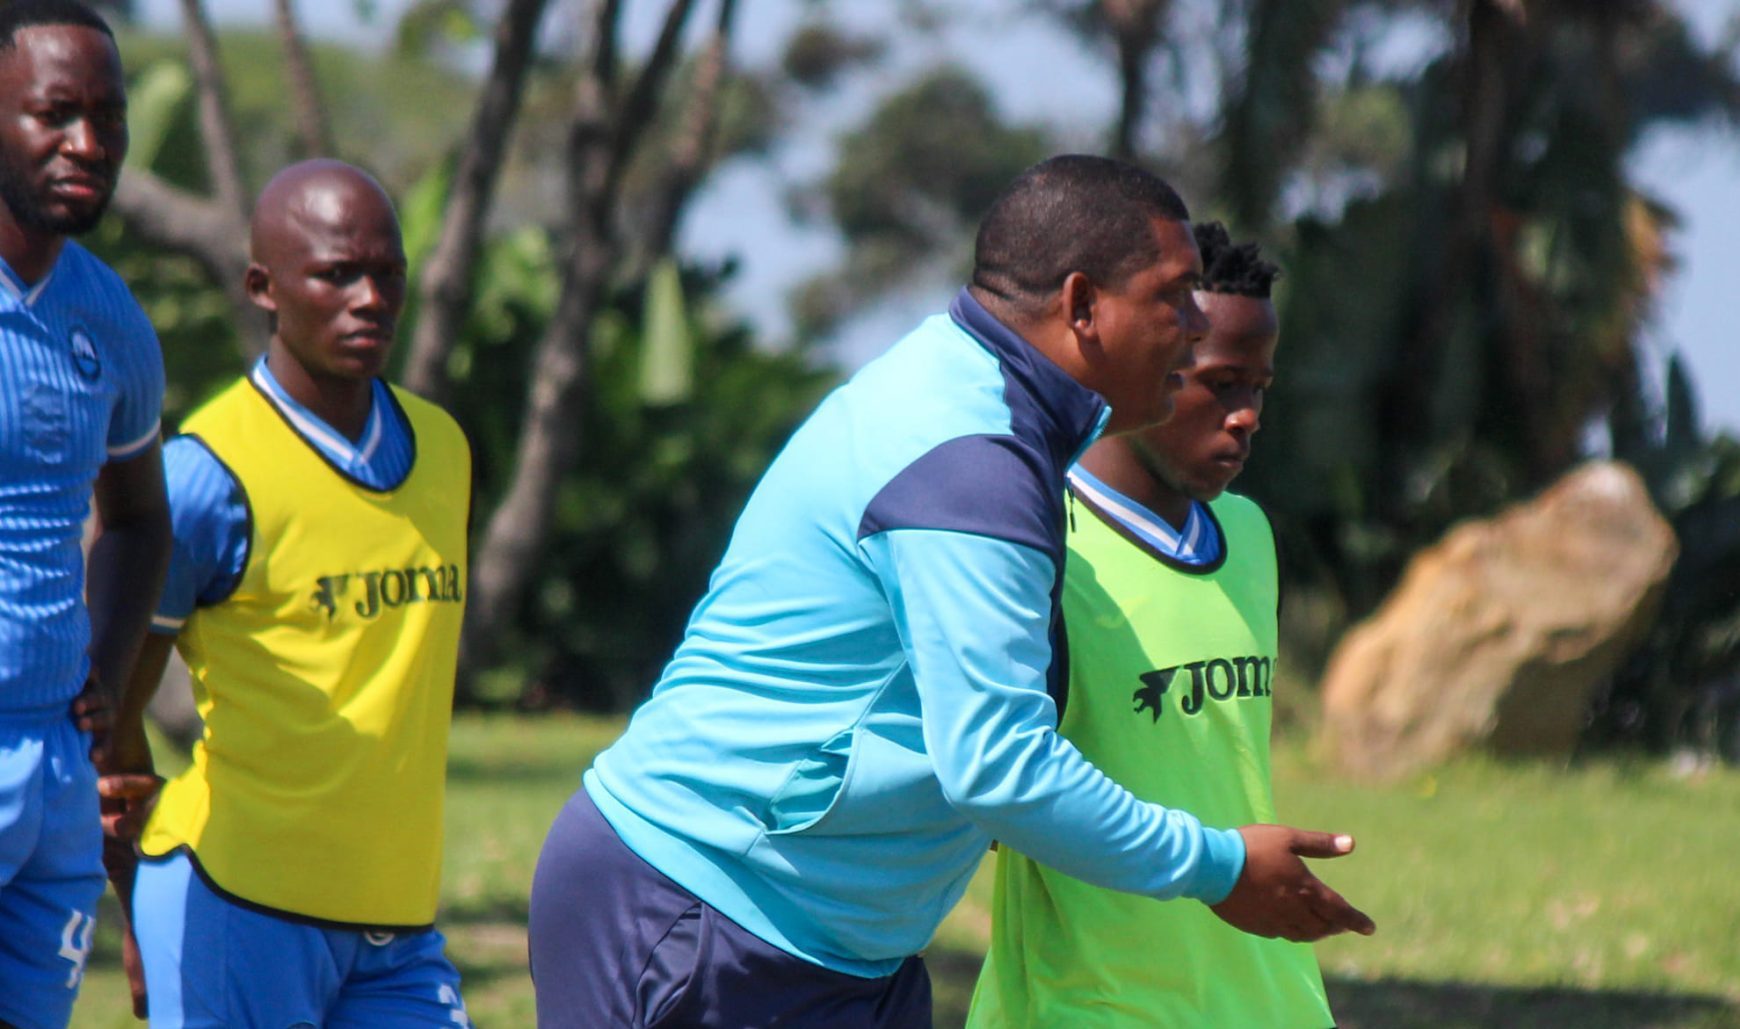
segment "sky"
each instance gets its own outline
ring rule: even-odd
[[[1740,138],[1734,132],[1696,128],[1657,132],[1641,145],[1630,166],[1639,186],[1677,210],[1684,223],[1671,244],[1680,262],[1645,341],[1659,361],[1676,350],[1694,371],[1706,427],[1740,435],[1740,352],[1727,308],[1740,260]],[[736,255],[742,268],[727,298],[764,333],[777,339],[789,334],[786,294],[817,269],[836,262],[842,245],[830,228],[794,222],[783,199],[792,184],[815,180],[828,170],[833,137],[865,116],[876,100],[876,83],[861,83],[821,102],[810,102],[771,159],[732,161],[712,177],[688,213],[681,239],[684,251],[705,259]],[[965,64],[989,84],[1004,114],[1018,121],[1042,121],[1089,146],[1102,132],[1117,104],[1114,66],[1047,20],[1012,13],[1007,0],[953,0],[951,11],[965,13],[938,33],[901,33],[878,82],[899,83],[911,71],[946,59]],[[935,290],[919,289],[891,299],[847,325],[836,351],[849,365],[869,358],[947,300],[956,284],[940,282]],[[378,12],[368,21],[359,20],[357,0],[300,0],[298,8],[311,35],[366,44],[383,43],[400,0],[370,0]],[[803,0],[752,0],[742,6],[737,60],[751,67],[775,64],[783,41],[801,17]],[[1716,39],[1727,19],[1740,17],[1740,0],[1673,0],[1707,41]],[[219,23],[260,23],[270,15],[265,0],[208,0]],[[144,22],[172,32],[180,26],[177,0],[140,0]],[[663,4],[630,4],[629,40],[650,39]],[[894,4],[835,4],[839,15],[874,29]],[[1390,59],[1406,61],[1414,44],[1405,40]]]

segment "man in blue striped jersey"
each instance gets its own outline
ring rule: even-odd
[[[30,1029],[65,1025],[80,981],[103,879],[95,758],[107,773],[149,769],[139,733],[94,748],[69,709],[77,697],[112,706],[112,687],[125,682],[154,603],[168,553],[169,527],[157,436],[164,373],[157,341],[143,313],[115,273],[67,237],[91,229],[107,206],[127,147],[124,87],[118,51],[103,20],[75,0],[17,0],[0,7],[0,1023]],[[102,529],[86,568],[79,542],[93,496]],[[123,791],[138,779],[116,778]]]

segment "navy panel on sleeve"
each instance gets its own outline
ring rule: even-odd
[[[1028,546],[1053,557],[1058,553],[1062,515],[1061,486],[1050,481],[1055,477],[1050,461],[1015,436],[986,434],[957,437],[944,442],[914,461],[881,488],[864,511],[858,529],[858,539],[893,529],[909,528],[969,532]]]

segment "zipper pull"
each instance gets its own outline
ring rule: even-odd
[[[1068,521],[1070,532],[1076,531],[1075,508],[1075,494],[1072,486],[1066,485],[1066,491],[1068,502]]]

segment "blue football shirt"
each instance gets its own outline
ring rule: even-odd
[[[90,622],[83,602],[84,572],[81,537],[96,476],[106,462],[136,457],[157,438],[164,378],[160,348],[151,324],[118,275],[76,243],[68,240],[52,270],[38,282],[26,283],[0,259],[0,712],[23,712],[63,705],[78,693],[87,674]]]

